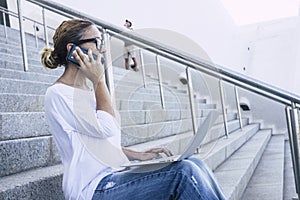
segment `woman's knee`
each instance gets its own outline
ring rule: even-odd
[[[187,159],[189,160],[196,164],[198,167],[203,168],[207,168],[207,165],[201,160],[194,157],[191,157]]]
[[[192,161],[188,160],[182,160],[182,161],[171,164],[174,166],[172,166],[172,170],[174,170],[185,175],[193,175],[191,174],[197,173],[197,165],[195,165]]]

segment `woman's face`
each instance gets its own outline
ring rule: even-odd
[[[80,39],[83,40],[95,38],[102,38],[102,34],[101,33],[95,25],[93,25],[86,29],[86,31],[84,33],[82,38]],[[86,42],[80,45],[83,48],[89,50],[87,49],[91,49],[94,54],[97,55],[104,52],[101,52],[102,50],[97,49],[97,45],[95,39],[94,41],[88,42]]]

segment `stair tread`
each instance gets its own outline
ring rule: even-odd
[[[0,193],[14,188],[19,186],[24,185],[40,180],[46,179],[50,177],[62,175],[63,171],[63,167],[60,163],[59,165],[44,167],[31,170],[22,172],[8,176],[0,177]]]
[[[284,187],[283,192],[284,190],[284,195],[283,199],[285,200],[298,199],[295,185],[295,180],[293,170],[292,159],[290,146],[288,138],[285,142],[285,152],[284,175]]]
[[[220,138],[214,142],[210,142],[202,146],[201,146],[199,154],[196,156],[206,162],[210,167],[213,171],[214,170],[221,164],[221,161],[214,163],[215,162],[221,158],[224,160],[230,157],[233,153],[253,136],[257,131],[260,125],[256,124],[249,124],[245,126],[244,125],[243,129],[239,129],[230,133],[228,137],[224,137]],[[215,158],[211,155],[216,155],[216,158]]]
[[[250,180],[242,198],[244,200],[256,199],[273,200],[277,200],[275,199],[282,200],[283,198],[283,191],[284,169],[284,135],[273,135],[268,144],[257,167],[254,172]]]
[[[225,195],[229,200],[236,199],[240,199],[247,185],[247,183],[251,177],[258,162],[265,147],[267,142],[268,142],[271,135],[271,130],[260,130],[245,144],[223,163],[214,171],[216,177],[223,190]]]

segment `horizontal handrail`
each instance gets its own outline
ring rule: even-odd
[[[18,13],[11,11],[2,7],[0,7],[0,12],[4,13],[11,16],[18,18]],[[24,16],[23,17],[24,19],[37,24],[43,26],[43,23],[40,22],[32,19],[28,17]],[[55,30],[56,29],[50,26],[47,26],[47,28],[51,30]]]
[[[105,29],[116,37],[122,39],[129,39],[136,45],[146,49],[149,51],[188,66],[195,69],[209,74],[213,76],[221,78],[226,81],[234,84],[240,87],[247,89],[264,96],[286,105],[290,105],[293,103],[300,104],[300,96],[281,89],[277,88],[273,86],[230,70],[223,67],[219,66],[187,53],[160,43],[140,35],[134,32],[130,31],[124,32],[124,29],[118,26],[108,23],[89,15],[77,11],[67,7],[58,3],[47,0],[26,0],[45,8],[49,10],[60,14],[67,17],[87,18],[94,22],[97,25]]]

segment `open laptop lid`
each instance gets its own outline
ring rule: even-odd
[[[217,111],[211,111],[206,118],[199,126],[196,133],[190,141],[183,153],[179,155],[168,157],[161,158],[152,160],[142,161],[136,161],[122,165],[122,166],[127,167],[149,165],[166,163],[171,162],[179,161],[187,158],[193,155],[204,139],[210,129],[213,125],[217,118],[218,118],[219,114]]]
[[[211,111],[206,118],[198,127],[197,131],[195,135],[190,141],[190,142],[187,146],[187,147],[179,158],[178,160],[182,160],[187,158],[193,155],[204,139],[211,127],[213,126],[219,115],[219,112],[214,110],[215,111]]]

